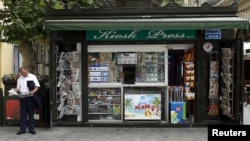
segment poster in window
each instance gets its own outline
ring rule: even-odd
[[[125,100],[124,104],[125,110],[125,120],[161,120],[161,95],[159,94],[125,94]]]

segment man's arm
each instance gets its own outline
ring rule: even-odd
[[[30,95],[34,95],[39,89],[39,87],[35,86],[35,87],[31,92],[30,90]]]
[[[20,89],[15,88],[11,88],[18,93],[19,91],[20,93]]]

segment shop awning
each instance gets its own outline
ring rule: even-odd
[[[248,29],[249,25],[249,21],[238,17],[213,17],[205,18],[199,17],[201,18],[171,18],[137,19],[85,19],[53,20],[46,20],[44,24],[45,30],[130,30],[134,29],[147,30],[151,30],[153,29],[158,30],[162,29],[169,30],[186,30],[209,29]]]

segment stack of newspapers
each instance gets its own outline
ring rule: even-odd
[[[17,96],[21,98],[24,98],[26,97],[33,96],[28,93],[18,93],[13,89],[11,89],[8,91],[10,97],[11,96]]]

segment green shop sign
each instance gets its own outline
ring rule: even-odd
[[[196,31],[194,30],[87,30],[87,35],[86,39],[89,40],[183,40],[196,39]]]

